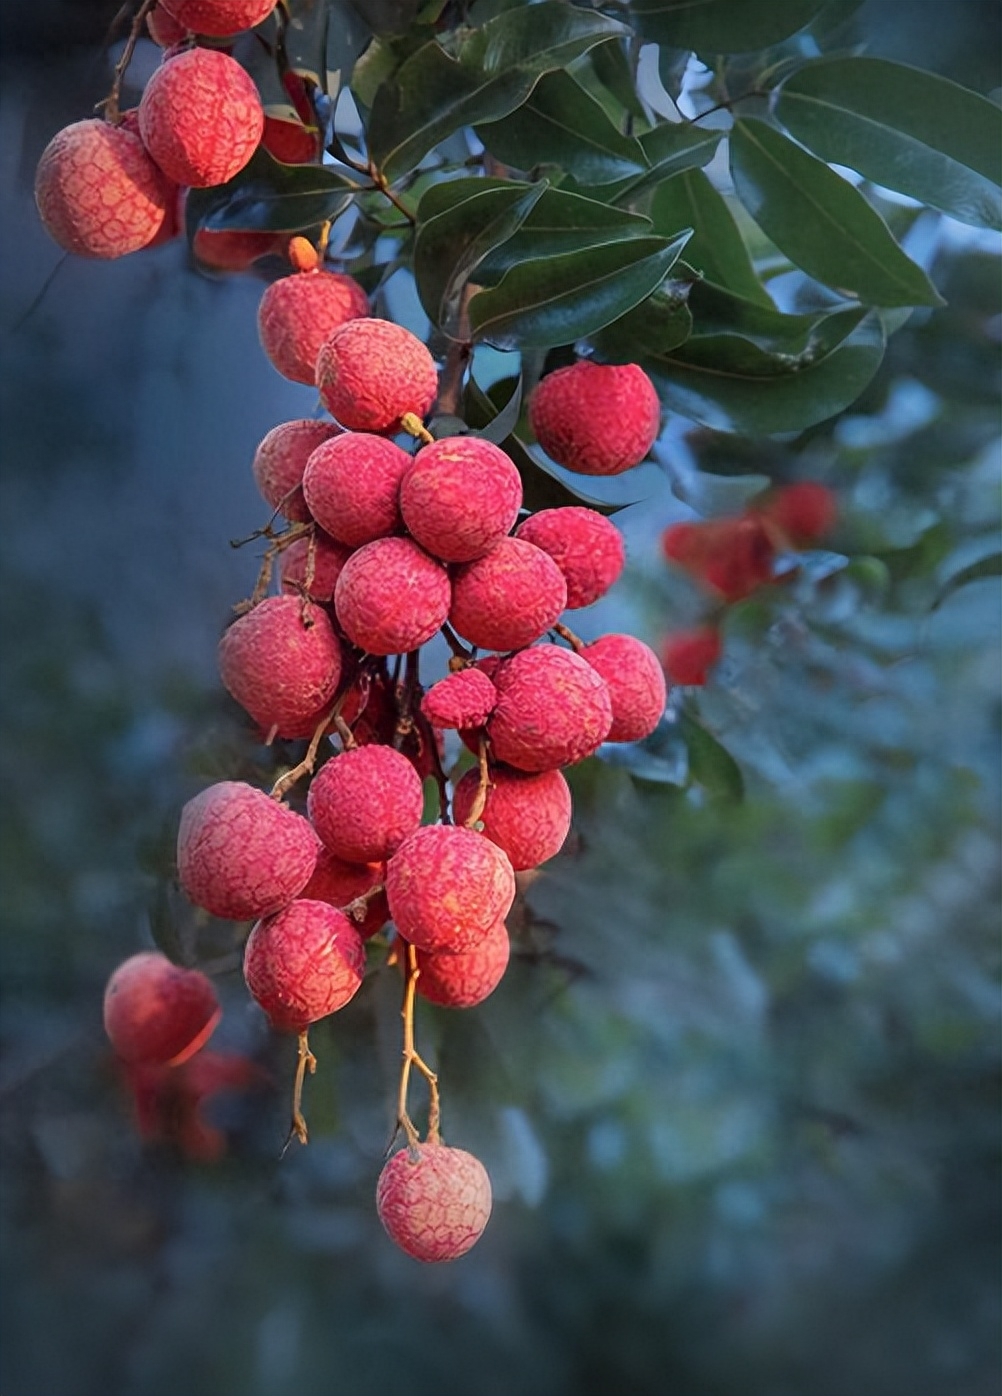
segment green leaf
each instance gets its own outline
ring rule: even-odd
[[[552,0],[505,12],[470,33],[454,59],[436,41],[425,44],[376,92],[370,117],[368,140],[370,156],[386,178],[392,181],[411,171],[436,144],[462,127],[497,120],[509,114],[526,100],[543,74],[564,67],[602,41],[629,33],[619,22]]]
[[[510,268],[531,260],[574,252],[601,245],[650,235],[653,226],[648,218],[577,194],[551,188],[547,190],[515,235],[492,252],[478,271],[486,282],[496,281]]]
[[[860,192],[821,161],[760,120],[745,118],[735,121],[730,140],[731,171],[737,193],[754,220],[782,252],[815,279],[841,292],[855,295],[869,304],[883,306],[944,304],[923,270],[902,251],[883,221]]]
[[[592,49],[588,59],[596,78],[627,112],[640,119],[646,119],[645,107],[637,94],[635,73],[630,59],[628,46],[624,40],[617,39],[600,44]]]
[[[756,275],[749,253],[725,200],[702,171],[693,169],[667,180],[659,186],[652,201],[650,211],[656,233],[667,235],[681,227],[692,227],[693,234],[686,248],[686,262],[703,274],[706,279],[749,299],[771,307],[773,303]]]
[[[825,0],[633,0],[631,9],[642,37],[661,44],[713,53],[737,53],[770,47],[804,27],[823,9]]]
[[[682,345],[692,332],[692,316],[687,304],[689,283],[664,283],[647,299],[590,338],[602,362],[634,363],[643,354],[666,354]]]
[[[186,200],[186,223],[190,239],[199,228],[214,230],[249,230],[292,233],[312,228],[338,216],[351,201],[357,187],[327,166],[284,166],[260,147],[245,168],[226,184],[209,188],[190,190]]]
[[[708,164],[715,154],[724,132],[680,123],[664,123],[639,136],[639,142],[650,168],[635,179],[616,189],[614,196],[616,203],[622,203],[686,170]]]
[[[375,35],[403,35],[413,26],[421,7],[421,0],[351,0],[352,5],[362,19]]]
[[[688,302],[693,318],[693,331],[684,353],[686,363],[711,369],[726,365],[728,371],[750,377],[767,378],[797,372],[827,357],[849,336],[867,312],[863,306],[842,307],[819,315],[789,315],[733,295],[706,283],[696,283],[690,291]]]
[[[336,99],[342,87],[347,86],[353,75],[356,63],[371,39],[371,31],[348,0],[336,0],[330,10],[326,37],[324,90],[332,99]]]
[[[600,106],[567,72],[557,71],[543,76],[526,102],[504,119],[476,126],[476,134],[490,153],[505,164],[526,171],[542,164],[554,164],[584,183],[594,185],[608,184],[646,169],[647,162],[639,141],[621,134]]]
[[[649,237],[630,239],[559,256],[536,260],[509,269],[495,288],[479,292],[470,302],[469,311],[473,337],[503,347],[516,343],[521,347],[541,347],[572,343],[601,329],[650,295],[668,273],[685,244],[687,234],[671,240]]]
[[[710,734],[698,721],[685,712],[680,712],[679,717],[679,726],[689,754],[689,773],[691,779],[702,786],[709,794],[734,801],[742,801],[744,794],[744,781],[739,765],[717,739]]]
[[[948,597],[959,589],[971,583],[981,580],[1002,576],[1002,553],[996,553],[985,557],[963,568],[949,578],[935,601],[933,609],[938,608]]]
[[[513,433],[518,424],[521,415],[523,388],[521,372],[514,381],[510,396],[493,419],[481,428],[477,434],[483,438],[499,446]]]
[[[290,68],[323,90],[326,76],[327,31],[329,14],[325,0],[292,0],[287,9],[287,17],[283,34],[285,56]]]
[[[783,83],[775,100],[775,115],[792,134],[824,160],[847,166],[878,184],[902,193],[973,225],[1002,229],[1002,114],[990,101],[944,78],[877,58],[850,57],[826,59],[801,68]]]

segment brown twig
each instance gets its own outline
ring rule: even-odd
[[[420,1137],[407,1112],[408,1087],[412,1067],[416,1067],[426,1080],[429,1090],[428,1143],[440,1143],[440,1102],[437,1077],[416,1051],[414,1043],[414,1012],[416,983],[420,974],[415,947],[408,944],[405,963],[405,985],[401,1015],[404,1025],[402,1059],[398,1095],[396,1131],[403,1128],[409,1147],[416,1148],[420,1142]]]
[[[132,26],[122,54],[115,67],[112,86],[109,95],[96,105],[95,111],[102,111],[106,119],[117,126],[121,119],[120,106],[121,91],[125,75],[134,53],[146,17],[157,0],[144,0],[133,20]]]
[[[571,631],[568,627],[563,624],[558,622],[553,627],[554,632],[565,640],[571,645],[575,652],[579,652],[584,646],[584,642]]]
[[[481,820],[491,786],[487,756],[487,741],[485,736],[481,735],[479,739],[478,755],[479,777],[478,790],[469,814],[464,822],[464,827],[472,828]]]
[[[308,1130],[306,1121],[301,1109],[303,1088],[307,1069],[311,1075],[315,1073],[317,1062],[309,1047],[308,1038],[308,1029],[303,1029],[298,1036],[298,1054],[293,1096],[292,1122],[289,1133],[282,1151],[283,1157],[294,1137],[303,1145],[308,1144]]]

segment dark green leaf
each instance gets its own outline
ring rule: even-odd
[[[747,118],[736,121],[730,137],[731,172],[738,195],[762,231],[798,266],[824,284],[879,306],[938,305],[943,303],[924,271],[903,252],[882,220],[859,191],[816,158],[762,121]]]
[[[952,576],[945,584],[936,600],[934,609],[943,603],[948,597],[959,589],[976,581],[1002,576],[1002,553],[996,553],[985,557],[963,568]]]
[[[635,179],[617,188],[614,196],[617,204],[632,200],[640,193],[684,171],[708,164],[715,154],[724,132],[678,123],[666,123],[640,135],[639,142],[650,168]]]
[[[658,73],[661,83],[673,103],[680,97],[690,54],[686,48],[674,48],[664,44],[658,50]]]
[[[325,64],[325,90],[332,99],[336,99],[342,87],[347,86],[353,74],[356,63],[371,38],[371,31],[349,0],[336,0],[330,10],[326,39]]]
[[[189,190],[186,202],[186,220],[189,238],[201,227],[211,230],[250,230],[293,233],[314,227],[338,216],[351,202],[356,187],[329,167],[283,165],[259,148],[245,168],[228,183],[210,188]]]
[[[692,317],[687,304],[690,283],[667,283],[656,289],[652,295],[591,338],[601,360],[605,362],[633,363],[642,354],[666,354],[686,342],[692,330]]]
[[[350,0],[359,15],[372,32],[378,35],[394,35],[403,34],[411,28],[421,7],[421,0]]]
[[[946,79],[880,58],[830,58],[802,67],[780,86],[774,112],[789,131],[824,160],[850,167],[876,183],[909,196],[973,225],[1002,229],[1002,115],[992,103]]]
[[[646,119],[645,109],[637,93],[635,72],[632,67],[626,42],[620,38],[600,44],[590,51],[589,60],[596,78],[616,99],[625,111],[638,118]]]
[[[681,227],[692,227],[693,234],[686,248],[686,261],[707,279],[740,295],[770,307],[772,302],[756,275],[747,249],[725,200],[702,171],[693,169],[665,181],[657,188],[650,210],[656,232],[666,236]]]
[[[325,0],[290,0],[284,31],[284,46],[286,59],[290,68],[323,90],[326,78],[327,31],[329,14],[328,6]]]
[[[689,754],[689,772],[691,779],[703,787],[710,794],[736,801],[742,800],[744,795],[744,782],[740,768],[732,756],[703,726],[687,713],[683,712],[679,714],[679,726]]]
[[[822,10],[825,0],[633,0],[631,7],[641,36],[658,43],[712,53],[735,53],[770,47],[802,28]]]
[[[499,446],[513,433],[519,422],[522,403],[522,378],[520,374],[515,380],[509,397],[496,416],[479,430],[478,435]]]
[[[508,268],[535,259],[556,256],[626,239],[648,236],[652,232],[650,219],[576,194],[548,188],[516,234],[490,254],[480,268],[480,274],[488,284],[500,278]]]

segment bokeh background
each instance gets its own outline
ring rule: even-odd
[[[392,970],[374,974],[351,1006],[312,1035],[320,1070],[307,1087],[312,1143],[280,1160],[295,1044],[271,1037],[243,991],[232,934],[217,926],[209,951],[227,1012],[215,1044],[254,1063],[248,1090],[221,1092],[205,1109],[227,1150],[214,1164],[187,1156],[182,1133],[144,1147],[99,1023],[103,984],[115,964],[159,935],[190,949],[191,927],[162,885],[179,807],[198,787],[261,761],[216,678],[215,644],[233,603],[251,590],[257,558],[229,546],[265,520],[248,468],[258,439],[276,422],[313,412],[313,395],[274,374],[255,340],[260,280],[196,274],[178,243],[110,265],[63,259],[36,224],[30,189],[36,159],[56,128],[86,114],[109,86],[102,44],[116,5],[67,1],[5,9],[0,30],[2,610],[0,1049],[0,1386],[4,1396],[382,1396],[394,1387],[439,1396],[662,1396],[994,1396],[999,1360],[999,603],[997,575],[955,583],[998,549],[1000,300],[998,243],[932,217],[913,234],[949,307],[912,316],[862,402],[797,443],[753,443],[670,426],[662,456],[674,469],[826,480],[843,501],[838,533],[798,574],[729,615],[726,658],[698,716],[739,765],[745,799],[725,753],[669,722],[639,761],[593,760],[572,772],[577,814],[569,847],[532,885],[517,917],[514,965],[492,1000],[469,1015],[423,1009],[417,1031],[441,1073],[448,1141],[476,1151],[495,1179],[496,1213],[480,1245],[455,1266],[425,1269],[398,1253],[378,1229],[372,1195],[392,1122],[400,988]],[[994,4],[868,1],[859,13],[873,52],[923,65],[985,92],[998,88],[999,14]],[[698,614],[700,598],[658,561],[658,531],[688,511],[651,467],[649,499],[619,514],[631,557],[625,580],[577,626],[587,635],[628,627],[652,643]]]

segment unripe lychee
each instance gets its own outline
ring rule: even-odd
[[[359,989],[365,972],[365,951],[360,933],[345,914],[322,901],[298,899],[279,913],[257,923],[250,933],[244,953],[244,976],[250,992],[277,1031],[301,1032],[314,1022],[344,1007]]]
[[[797,547],[810,546],[833,529],[837,516],[837,500],[834,492],[822,484],[810,481],[803,481],[782,488],[762,506],[760,512],[778,528]]]
[[[117,1054],[128,1063],[177,1066],[198,1051],[210,1037],[222,1016],[213,983],[201,971],[174,966],[162,953],[152,951],[135,954],[115,969],[106,986],[103,1009],[105,1030]]]
[[[296,419],[273,427],[261,441],[254,456],[252,471],[259,490],[270,507],[294,522],[308,522],[311,517],[302,489],[303,477],[308,459],[317,447],[340,434],[341,428],[334,423],[307,419]]]
[[[493,764],[490,769],[490,786],[480,821],[484,835],[504,851],[516,872],[534,868],[557,854],[563,845],[570,827],[572,807],[570,790],[561,772],[555,769],[533,774]],[[479,789],[479,771],[471,768],[457,783],[453,798],[453,818],[457,824],[464,825],[473,809]]]
[[[278,736],[299,737],[309,719],[319,714],[338,688],[342,665],[341,646],[325,611],[295,596],[285,595],[267,598],[234,622],[224,634],[218,648],[221,677],[226,688],[267,733],[274,728]]]
[[[411,457],[392,441],[370,433],[346,432],[320,446],[310,457],[303,477],[303,488],[307,506],[318,523],[340,542],[355,547],[404,530],[399,503],[401,478],[411,465]]]
[[[317,357],[322,346],[334,330],[348,322],[369,315],[369,304],[363,289],[348,275],[315,269],[297,272],[272,283],[265,291],[258,310],[258,328],[262,348],[277,371],[290,380],[314,386]]]
[[[187,37],[188,29],[178,21],[162,2],[158,0],[146,17],[146,26],[152,40],[160,47],[165,49],[181,42]]]
[[[407,538],[380,538],[353,552],[337,581],[334,601],[338,620],[351,642],[373,655],[404,654],[420,647],[440,629],[448,615],[452,590],[445,568]]]
[[[170,179],[190,187],[209,187],[227,182],[247,164],[258,145],[263,128],[264,114],[258,91],[249,75],[234,59],[215,49],[195,48],[177,56],[157,70],[146,85],[139,107],[140,132],[148,153]]]
[[[149,156],[137,134],[99,119],[89,119],[70,125],[57,133],[42,153],[35,175],[35,198],[41,220],[50,236],[64,250],[80,256],[109,259],[128,254],[149,245],[161,229],[177,191]]]
[[[314,870],[320,846],[317,836],[306,819],[247,783],[228,781],[212,785],[183,806],[176,843],[179,884],[193,903],[222,918],[243,921],[270,915],[292,901],[303,889]]]
[[[485,723],[496,704],[497,694],[493,684],[483,671],[475,667],[469,667],[449,675],[432,686],[422,700],[421,711],[434,727],[445,729],[466,729],[480,727]]]
[[[406,527],[417,542],[434,556],[446,562],[467,562],[483,556],[512,529],[522,503],[522,482],[514,462],[497,446],[481,438],[457,436],[441,439],[423,447],[414,458],[400,488],[400,507]]]
[[[312,537],[299,538],[282,551],[280,566],[280,575],[283,591],[298,594],[304,593],[317,603],[331,602],[338,577],[352,551],[339,543],[317,527]],[[312,579],[306,584],[312,547]]]
[[[389,1237],[408,1255],[425,1262],[451,1261],[466,1253],[481,1236],[489,1220],[492,1204],[490,1180],[482,1164],[468,1152],[438,1144],[428,1143],[405,1147],[389,1160],[379,1176],[376,1196],[377,1212]]]
[[[584,647],[579,654],[606,682],[611,697],[613,720],[605,740],[617,742],[638,741],[653,732],[664,712],[666,697],[665,677],[657,656],[646,644],[627,634],[609,634]]]
[[[510,942],[503,918],[489,928],[482,940],[468,951],[434,954],[416,951],[416,961],[420,973],[416,981],[416,992],[429,1001],[445,1007],[469,1008],[480,1004],[493,992],[503,977],[510,958]]]
[[[476,831],[449,825],[428,825],[417,830],[401,846],[387,865],[387,895],[392,917],[401,935],[419,949],[433,953],[468,950],[482,940],[491,926],[506,915],[515,897],[514,869],[502,851]]]
[[[420,826],[423,808],[422,781],[407,758],[391,747],[372,744],[351,749],[327,761],[315,775],[308,793],[308,813],[319,837],[330,851],[347,862],[362,863],[384,861]]]
[[[566,605],[567,587],[560,569],[548,553],[521,539],[505,537],[501,539],[487,555],[457,568],[454,574],[449,622],[459,635],[477,647],[499,651],[520,649],[535,642],[558,620]]]
[[[321,901],[343,910],[354,900],[385,880],[385,866],[381,863],[354,864],[343,861],[325,848],[321,848],[313,874],[300,894],[302,899]],[[359,921],[353,916],[348,916],[364,940],[378,932],[389,919],[389,911],[385,892],[380,892],[367,902],[363,919]]]
[[[196,34],[219,37],[233,35],[254,27],[268,17],[274,7],[274,0],[167,0],[167,8],[177,22]]]
[[[577,609],[588,606],[605,594],[622,572],[625,561],[623,537],[615,525],[597,511],[583,507],[567,506],[540,511],[529,517],[517,530],[515,536],[540,548],[552,557],[562,572],[567,585],[567,609]]]
[[[581,360],[574,365],[554,371],[541,380],[529,401],[529,420],[540,445],[555,462],[577,473],[599,476],[616,475],[640,463],[647,456],[660,430],[660,402],[650,378],[637,364],[603,365]]]
[[[662,647],[661,661],[669,682],[684,686],[700,686],[706,683],[708,672],[721,658],[722,644],[719,632],[714,627],[704,626],[691,630],[679,631],[666,637]]]
[[[520,652],[499,666],[493,680],[499,696],[497,705],[486,726],[496,759],[523,771],[540,772],[575,763],[592,754],[606,737],[612,722],[612,705],[608,687],[596,670],[575,653],[552,645],[541,645]]]
[[[197,262],[214,270],[234,272],[243,272],[264,256],[279,256],[285,248],[286,235],[256,231],[236,231],[199,228],[192,241],[192,251]]]
[[[382,319],[355,319],[335,330],[323,345],[316,360],[316,384],[326,407],[342,426],[349,430],[382,433],[398,431],[402,417],[410,413],[422,419],[434,402],[438,389],[436,366],[426,346],[406,328]]]

